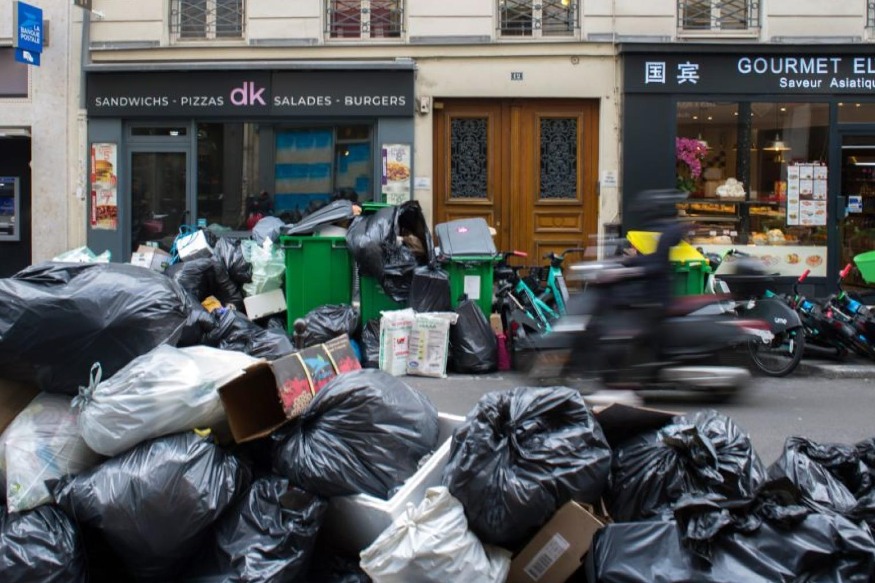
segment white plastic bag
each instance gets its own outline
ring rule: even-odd
[[[380,331],[379,368],[384,371],[394,376],[401,376],[406,374],[409,351],[409,339],[415,319],[415,312],[410,308],[406,309],[381,312]]]
[[[450,326],[458,320],[458,313],[431,312],[433,313],[417,313],[409,336],[409,352],[406,369],[408,375],[442,378],[446,377],[446,369],[449,345]]]
[[[90,450],[80,435],[76,411],[71,406],[68,396],[41,393],[19,414],[4,433],[8,508],[10,512],[21,512],[51,501],[52,497],[44,482],[70,474],[74,475],[98,463],[100,456]]]
[[[52,259],[53,261],[62,262],[85,263],[108,263],[111,259],[111,253],[108,249],[99,255],[96,254],[86,246],[82,246],[62,253]]]
[[[252,264],[252,277],[251,282],[243,284],[244,295],[249,296],[280,289],[285,271],[285,254],[282,248],[274,245],[270,239],[265,239],[261,246],[252,240],[245,240],[240,244],[244,260]],[[302,273],[302,277],[307,276]]]
[[[428,488],[423,501],[418,507],[408,504],[407,510],[368,547],[361,552],[361,568],[377,583],[406,583],[414,581],[419,583],[461,581],[504,583],[509,572],[511,555],[508,551],[495,547],[484,546],[469,529],[461,503],[452,496],[445,486]]]
[[[168,345],[161,345],[148,353],[136,358],[105,382],[93,377],[91,388],[83,388],[76,402],[82,409],[79,419],[79,425],[84,439],[93,450],[108,456],[114,456],[148,439],[193,429],[212,426],[224,419],[224,411],[218,392],[219,387],[240,374],[243,369],[258,360],[243,353],[204,346],[194,346],[179,349]],[[92,376],[99,372],[93,367]]]

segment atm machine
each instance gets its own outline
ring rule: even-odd
[[[20,181],[19,177],[4,177],[0,176],[0,242],[4,241],[17,242],[21,240],[20,223]]]

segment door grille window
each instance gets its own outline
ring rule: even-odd
[[[330,38],[355,38],[359,39],[376,38],[399,38],[403,31],[403,0],[326,0],[326,32]]]
[[[579,0],[498,0],[499,34],[503,37],[533,37],[566,36],[573,35],[577,28]]]
[[[488,170],[488,145],[487,140],[488,118],[457,118],[451,120],[450,135],[450,196],[457,198],[487,198]]]
[[[242,38],[244,31],[244,0],[171,0],[170,32],[177,38],[185,40],[204,39],[227,39]]]
[[[540,198],[545,199],[575,199],[577,195],[578,162],[578,120],[574,118],[541,118],[540,123]]]
[[[699,31],[746,30],[758,27],[759,0],[678,0],[679,28],[686,31]]]

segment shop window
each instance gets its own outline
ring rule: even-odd
[[[875,123],[875,103],[847,102],[838,102],[838,119],[839,123]]]
[[[371,127],[366,125],[350,125],[333,127],[280,129],[276,132],[275,213],[304,214],[327,202],[337,194],[353,195],[359,201],[372,200],[373,153],[372,148]]]
[[[678,27],[684,31],[741,31],[758,28],[759,0],[678,0]]]
[[[503,37],[535,37],[566,36],[573,35],[577,28],[577,19],[579,4],[579,0],[498,0],[499,34]]]
[[[688,234],[691,242],[707,251],[719,253],[742,246],[744,251],[762,257],[773,271],[785,275],[797,275],[809,267],[815,275],[825,275],[828,215],[827,208],[828,105],[807,103],[756,103],[680,102],[677,109],[676,169],[678,187],[689,192],[690,199],[679,207],[681,217],[691,225]]]
[[[171,7],[170,30],[175,37],[182,40],[211,39],[227,39],[242,38],[244,30],[244,0],[171,0]]]
[[[352,38],[356,39],[379,38],[400,38],[403,28],[403,0],[326,0],[326,24],[328,37],[335,39]]]

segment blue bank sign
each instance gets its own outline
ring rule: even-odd
[[[13,12],[13,45],[16,49],[16,60],[35,65],[39,65],[39,55],[42,51],[43,43],[43,13],[42,9],[17,0],[12,2]]]

